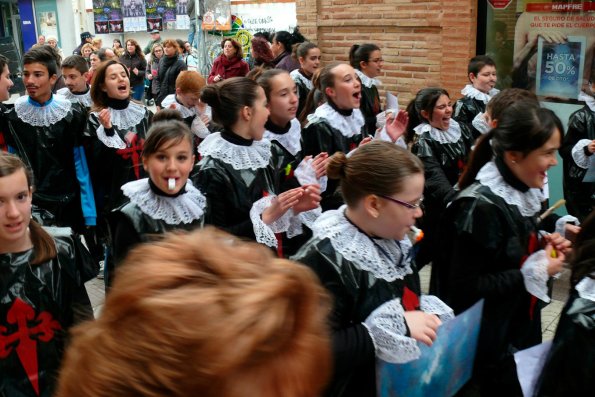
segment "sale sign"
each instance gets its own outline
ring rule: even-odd
[[[538,44],[538,60],[536,80],[536,91],[537,95],[547,97],[554,97],[572,99],[577,99],[581,89],[583,81],[582,81],[586,42],[585,36],[568,36],[567,42],[561,43],[554,43],[548,42],[540,37]]]

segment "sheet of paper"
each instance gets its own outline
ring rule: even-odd
[[[517,373],[524,397],[532,397],[534,394],[534,390],[546,358],[551,348],[552,342],[551,340],[518,352],[514,354],[514,357],[517,369]]]
[[[591,183],[595,182],[595,155],[591,155],[590,158],[589,163],[589,167],[583,179],[583,182]]]
[[[397,110],[399,109],[398,100],[398,96],[396,96],[387,91],[386,94],[386,109],[393,109]]]

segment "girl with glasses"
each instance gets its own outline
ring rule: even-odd
[[[382,84],[377,78],[382,71],[382,67],[384,63],[380,48],[374,44],[368,43],[360,45],[353,45],[350,50],[349,57],[350,64],[355,70],[362,84],[361,102],[360,107],[365,119],[365,128],[368,135],[374,136],[376,129],[376,116],[382,111],[378,88]]]
[[[376,396],[375,359],[379,358],[389,362],[402,363],[419,358],[418,341],[431,346],[441,319],[451,318],[451,309],[435,297],[421,295],[419,278],[412,256],[412,243],[408,235],[411,228],[422,214],[420,207],[424,185],[423,165],[420,160],[393,143],[374,141],[355,150],[350,157],[340,152],[331,157],[327,171],[329,178],[340,180],[342,195],[346,204],[336,210],[330,210],[322,214],[312,226],[313,236],[293,258],[311,268],[334,298],[334,305],[330,319],[334,349],[334,376],[327,389],[327,396]]]

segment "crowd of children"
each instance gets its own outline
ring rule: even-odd
[[[75,331],[58,396],[197,395],[240,396],[231,391],[243,387],[222,376],[227,364],[221,352],[204,347],[219,340],[206,325],[196,325],[189,293],[196,293],[197,310],[206,310],[211,298],[214,318],[199,313],[203,322],[241,317],[224,299],[235,299],[231,291],[266,276],[258,272],[240,276],[241,266],[225,268],[220,261],[254,261],[234,252],[233,245],[269,263],[272,255],[295,260],[275,263],[311,286],[286,301],[301,313],[273,318],[267,309],[253,310],[261,299],[278,300],[276,294],[257,299],[256,289],[242,288],[247,318],[228,324],[237,335],[224,343],[247,351],[228,372],[247,384],[256,380],[237,375],[259,367],[258,376],[266,377],[258,361],[270,365],[270,349],[289,349],[310,367],[297,371],[309,379],[301,389],[295,375],[270,374],[280,381],[259,382],[252,395],[325,396],[376,396],[376,359],[400,364],[420,357],[419,343],[432,345],[439,326],[483,298],[485,302],[474,373],[460,395],[522,396],[512,353],[541,342],[541,309],[550,299],[550,282],[568,260],[573,264],[572,292],[538,387],[540,395],[578,395],[592,389],[595,289],[593,255],[593,209],[595,185],[582,182],[595,152],[595,83],[583,95],[586,106],[571,116],[567,134],[555,113],[541,107],[533,93],[517,89],[495,90],[496,66],[486,55],[471,58],[468,71],[469,83],[454,106],[448,92],[438,87],[422,88],[405,110],[382,109],[379,92],[383,50],[371,43],[352,46],[348,63],[321,64],[321,50],[296,33],[277,32],[271,46],[273,70],[263,64],[250,72],[250,77],[232,77],[213,71],[207,80],[196,71],[179,71],[174,80],[159,71],[158,79],[172,86],[158,98],[161,109],[155,115],[135,98],[137,78],[146,70],[109,59],[95,65],[90,85],[88,63],[78,54],[62,60],[50,46],[36,46],[23,56],[26,93],[0,115],[0,327],[0,396],[49,396],[54,393],[66,334],[79,315],[89,315],[89,301],[83,285],[105,264],[108,303],[98,323],[88,323]],[[143,346],[159,342],[189,361],[222,360],[188,383],[195,376],[173,359],[171,368],[154,369],[156,378],[140,377],[134,368],[153,364],[116,351],[117,343],[136,342],[136,318],[152,321],[150,310],[159,311],[159,331],[142,336]],[[571,217],[541,217],[548,168],[556,165],[558,149],[564,161],[564,188]],[[185,233],[209,225],[269,248],[246,248],[233,237],[215,231],[166,237],[159,245],[142,244],[161,240],[167,232]],[[11,83],[6,59],[0,57],[0,102],[7,99]],[[431,295],[421,294],[418,268],[432,263]],[[199,335],[181,340],[167,336],[169,318],[180,336],[191,323]],[[307,300],[326,303],[326,293],[331,297],[329,310],[300,309]],[[411,231],[417,225],[425,230],[425,237],[415,249]],[[85,392],[76,370],[98,379]],[[590,356],[570,366],[562,362],[582,350]],[[35,324],[35,339],[10,339]],[[60,70],[66,85],[55,94],[51,91]],[[547,375],[561,372],[567,384],[554,383]],[[104,362],[88,353],[89,344],[97,346]],[[222,58],[234,49],[232,41],[224,40]],[[214,298],[203,290],[216,286],[223,292]],[[292,334],[300,343],[272,342]],[[180,265],[162,272],[155,269],[170,263]],[[36,345],[36,355],[19,351]],[[139,45],[129,39],[130,55]],[[170,361],[147,353],[147,359]],[[286,273],[272,266],[268,273]],[[587,219],[582,230],[576,224]]]

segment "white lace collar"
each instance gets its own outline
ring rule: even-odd
[[[291,125],[289,131],[283,134],[277,134],[272,132],[266,129],[263,136],[270,141],[276,140],[278,142],[288,151],[295,157],[301,150],[301,126],[298,120],[295,118],[291,120]]]
[[[330,126],[339,131],[344,137],[349,138],[361,134],[361,129],[365,123],[363,116],[360,109],[353,109],[351,116],[344,116],[339,113],[328,103],[325,103],[316,109],[314,116],[326,120]]]
[[[134,181],[127,183],[121,187],[124,195],[129,198],[131,203],[137,205],[142,212],[154,219],[161,220],[170,225],[188,224],[193,222],[202,218],[206,205],[206,199],[199,190],[195,188],[189,179],[186,184],[186,192],[176,197],[161,196],[156,194],[151,190],[148,177],[143,179]]]
[[[38,127],[47,127],[55,124],[62,120],[70,111],[72,107],[70,100],[58,95],[53,95],[49,102],[44,106],[39,106],[29,103],[29,96],[25,95],[16,100],[14,106],[16,114],[23,122]]]
[[[365,87],[370,88],[373,86],[379,87],[382,83],[378,79],[374,78],[372,78],[366,75],[358,69],[355,69],[356,73],[360,79],[361,82]]]
[[[503,178],[494,161],[490,161],[483,166],[478,173],[476,179],[483,185],[489,188],[495,194],[503,199],[507,204],[516,206],[523,216],[532,216],[538,213],[541,209],[541,203],[545,198],[540,189],[532,188],[525,192],[521,192],[510,185]]]
[[[465,96],[482,101],[486,105],[492,97],[499,93],[499,90],[493,87],[487,94],[482,92],[477,89],[471,84],[467,84],[461,92]]]
[[[164,98],[161,106],[163,109],[168,108],[172,108],[179,111],[184,119],[193,116],[197,114],[195,108],[189,108],[179,103],[176,99],[176,94],[171,94]]]
[[[67,87],[63,87],[57,91],[57,95],[61,95],[70,100],[77,102],[86,107],[90,107],[92,104],[92,100],[90,94],[90,88],[86,93],[78,95],[72,93]]]
[[[139,124],[143,119],[148,111],[146,107],[131,100],[128,107],[124,109],[114,109],[110,107],[108,108],[110,112],[112,125],[116,126],[120,129],[125,129],[133,127]],[[91,112],[98,117],[99,112]]]
[[[209,134],[198,148],[198,152],[204,157],[208,156],[222,161],[227,164],[231,165],[235,170],[249,169],[256,170],[268,166],[271,156],[270,141],[266,139],[255,141],[249,146],[245,146],[237,145],[228,141],[222,137],[220,132]]]
[[[297,83],[298,81],[300,82],[310,90],[312,90],[313,86],[312,81],[299,72],[299,69],[294,69],[290,74],[291,78]]]
[[[595,279],[590,278],[594,276],[592,273],[591,277],[584,277],[575,287],[576,290],[581,298],[589,300],[595,302]]]
[[[328,238],[335,250],[362,270],[372,273],[375,277],[391,282],[397,279],[402,279],[408,274],[412,273],[409,253],[412,246],[411,242],[407,237],[399,242],[383,239],[372,239],[363,233],[346,218],[345,214],[346,206],[344,205],[337,210],[330,210],[325,212],[317,219],[312,227],[314,236],[321,239]]]
[[[590,108],[591,111],[595,112],[595,99],[594,97],[589,95],[582,91],[581,91],[578,97],[578,100],[583,101],[584,101],[586,105]]]
[[[438,129],[433,127],[427,123],[423,123],[414,128],[414,130],[417,135],[421,135],[425,132],[428,132],[431,138],[441,144],[454,143],[458,142],[461,137],[461,129],[458,123],[453,119],[451,119],[449,125],[448,129],[446,131]]]

